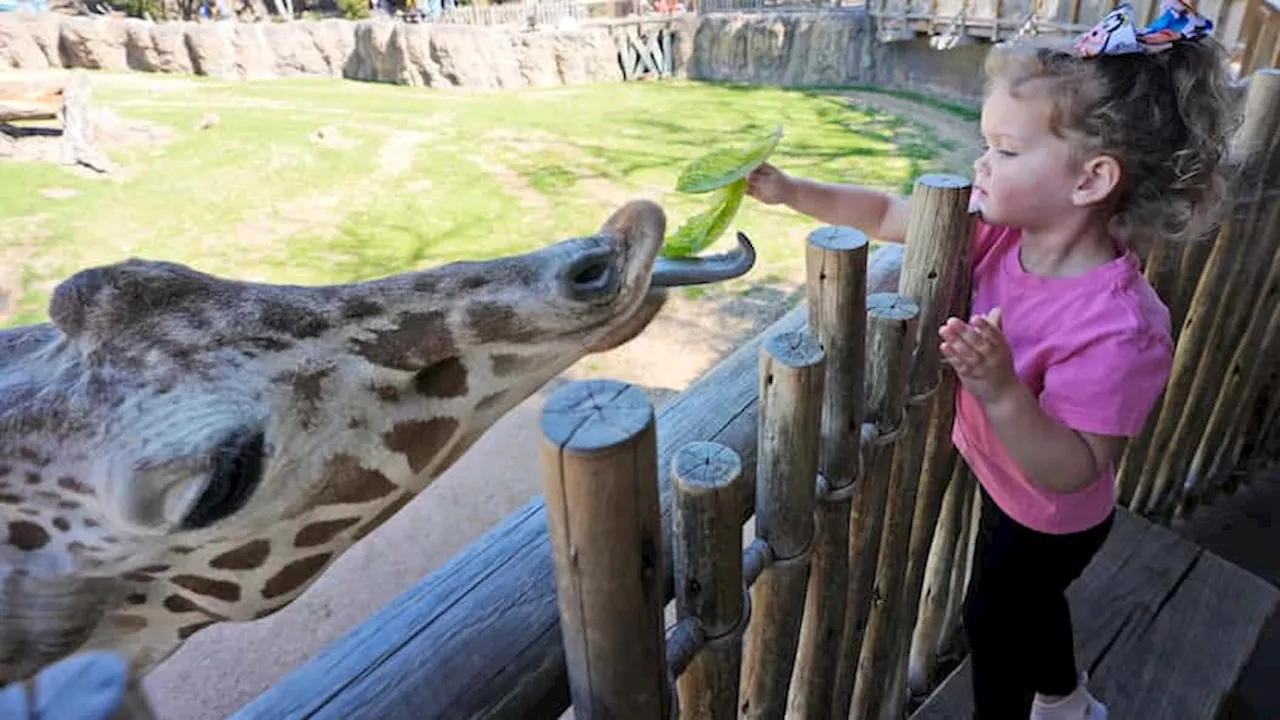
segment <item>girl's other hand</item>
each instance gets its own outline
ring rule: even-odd
[[[747,179],[748,183],[747,194],[761,202],[770,205],[787,202],[792,189],[792,180],[785,173],[768,163],[763,163],[748,175]]]
[[[996,308],[986,315],[975,315],[969,324],[952,317],[940,328],[939,333],[943,340],[940,349],[945,360],[949,362],[967,389],[982,403],[989,404],[998,401],[1004,393],[1017,384],[1011,353],[1001,330],[1001,310]]]

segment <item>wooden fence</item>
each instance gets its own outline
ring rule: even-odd
[[[819,228],[807,244],[809,328],[773,334],[760,347],[755,488],[744,487],[742,457],[726,444],[695,440],[678,447],[667,467],[659,467],[655,413],[642,391],[607,379],[567,384],[551,396],[543,412],[543,474],[560,618],[572,703],[577,717],[903,717],[911,694],[927,693],[958,629],[959,602],[969,574],[977,501],[974,480],[950,444],[956,379],[942,366],[935,330],[949,315],[966,316],[972,222],[966,210],[970,184],[957,176],[925,176],[916,183],[898,292],[867,294],[868,238],[848,228]],[[1127,504],[1158,521],[1230,487],[1240,461],[1275,446],[1280,405],[1280,150],[1280,70],[1256,72],[1247,92],[1245,121],[1233,144],[1235,202],[1221,227],[1202,241],[1145,257],[1148,276],[1171,308],[1178,332],[1174,372],[1144,435],[1128,445],[1119,478]],[[666,629],[659,472],[668,473],[675,496],[671,534],[676,622]],[[743,546],[742,498],[754,494],[754,538]]]
[[[1089,29],[1115,7],[1115,0],[867,0],[868,12],[877,23],[878,35],[882,41],[905,40],[921,34],[949,38],[978,37],[994,41],[1026,33],[1078,33]],[[1277,37],[1280,26],[1280,4],[1275,0],[1204,0],[1196,3],[1199,11],[1215,23],[1214,33],[1240,60],[1242,77],[1257,68],[1274,66],[1277,61]],[[1132,0],[1139,22],[1148,22],[1160,12],[1160,0]]]

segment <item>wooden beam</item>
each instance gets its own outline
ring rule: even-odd
[[[236,720],[304,717],[390,720],[431,717],[480,717],[557,718],[569,705],[569,692],[560,630],[544,499],[539,495],[440,567],[231,716]],[[690,441],[718,442],[739,454],[742,464],[741,518],[744,522],[753,509],[756,461],[758,356],[763,340],[778,333],[808,328],[803,305],[748,342],[657,412],[659,468],[669,468],[675,453]],[[873,254],[868,265],[868,293],[895,290],[904,249],[889,243]],[[664,598],[673,597],[671,532],[672,493],[668,473],[660,473],[664,583]]]

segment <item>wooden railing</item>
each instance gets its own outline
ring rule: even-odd
[[[967,36],[998,40],[1022,34],[1077,33],[1086,31],[1114,8],[1114,0],[869,0],[867,5],[870,15],[877,21],[879,37],[886,41],[908,39],[918,35]],[[1259,56],[1240,73],[1245,75],[1254,68],[1274,65],[1276,0],[1206,0],[1197,4],[1198,10],[1214,22],[1216,36],[1239,58]],[[1134,0],[1134,6],[1139,24],[1148,22],[1160,12],[1160,0]],[[1272,27],[1269,42],[1263,26]],[[1272,55],[1260,54],[1254,50],[1262,50]]]
[[[640,390],[606,380],[567,384],[549,399],[544,412],[544,476],[572,703],[578,718],[617,716],[627,711],[654,717],[729,717],[838,717],[904,717],[909,676],[917,693],[932,678],[944,632],[954,632],[971,550],[975,482],[950,444],[956,378],[942,368],[934,332],[949,315],[967,316],[971,223],[966,210],[969,186],[961,177],[926,176],[916,184],[899,291],[866,295],[867,237],[847,228],[820,228],[810,235],[807,251],[809,328],[770,335],[760,348],[758,446],[754,500],[755,538],[744,550],[737,520],[743,461],[729,446],[696,440],[678,449],[668,467],[658,467],[652,409]],[[1251,85],[1246,120],[1234,148],[1241,163],[1234,212],[1214,238],[1148,258],[1147,274],[1181,322],[1174,371],[1162,406],[1149,422],[1148,435],[1130,445],[1120,480],[1132,509],[1159,521],[1229,485],[1242,450],[1259,448],[1256,438],[1277,422],[1275,393],[1280,353],[1280,70],[1260,73]],[[677,623],[663,630],[661,529],[657,472],[669,473],[675,508],[671,534]]]

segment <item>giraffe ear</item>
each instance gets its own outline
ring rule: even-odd
[[[628,245],[632,242],[664,238],[666,226],[666,215],[658,204],[647,200],[636,200],[627,203],[617,209],[601,226],[601,232],[610,235]]]

